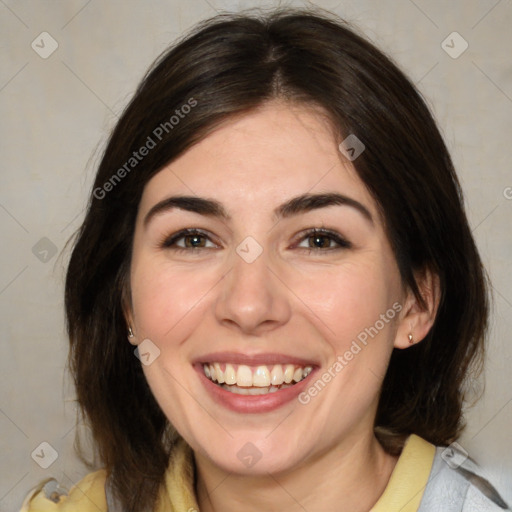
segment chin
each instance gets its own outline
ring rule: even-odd
[[[274,436],[270,440],[268,432],[252,432],[250,433],[237,435],[223,443],[217,441],[213,444],[212,440],[206,440],[203,444],[198,446],[199,451],[205,456],[216,466],[227,472],[242,475],[260,476],[288,471],[300,465],[306,456],[307,451],[305,446],[291,441],[289,436]]]

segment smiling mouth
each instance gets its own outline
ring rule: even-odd
[[[206,377],[211,381],[226,390],[235,394],[248,395],[261,395],[275,392],[292,386],[305,379],[313,370],[312,366],[303,366],[291,364],[275,364],[270,366],[264,365],[255,366],[241,365],[226,363],[218,363],[203,363],[203,370]]]

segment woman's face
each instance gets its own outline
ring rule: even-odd
[[[399,272],[374,201],[339,148],[324,117],[304,107],[272,102],[249,114],[230,120],[153,177],[144,188],[136,223],[131,272],[132,311],[129,318],[149,385],[166,416],[199,456],[225,470],[240,473],[261,473],[286,470],[371,432],[380,389],[393,346],[399,343],[396,335],[404,299]],[[172,197],[192,197],[179,203]],[[224,384],[212,382],[213,376]]]

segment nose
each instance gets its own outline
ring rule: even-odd
[[[236,329],[245,334],[257,335],[274,329],[284,324],[290,319],[291,307],[289,300],[289,292],[285,284],[279,278],[276,271],[271,268],[269,259],[265,250],[259,257],[250,263],[246,261],[235,252],[233,256],[233,265],[220,284],[221,288],[215,306],[215,314],[219,322],[228,327]]]

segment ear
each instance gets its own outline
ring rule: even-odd
[[[421,272],[415,273],[415,277],[418,288],[425,304],[424,306],[418,300],[412,291],[408,289],[401,318],[399,322],[396,336],[394,344],[394,348],[404,349],[422,341],[427,335],[434,323],[439,305],[441,292],[440,285],[440,280],[438,274],[429,269],[426,269]],[[408,339],[410,334],[413,340]]]
[[[126,322],[126,326],[127,338],[130,343],[135,346],[138,345],[136,333],[134,326],[133,310],[132,308],[131,295],[129,285],[125,283],[122,290],[121,299],[123,312]],[[134,336],[130,336],[130,329]]]

